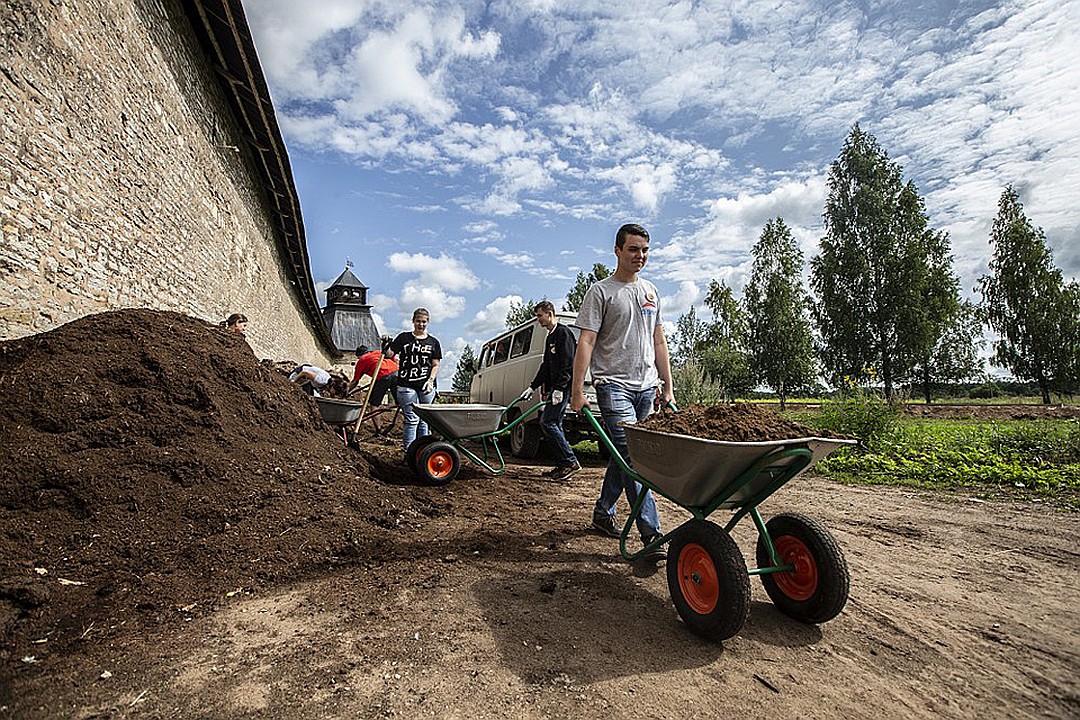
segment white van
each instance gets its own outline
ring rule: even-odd
[[[529,385],[535,377],[542,361],[547,331],[534,318],[485,342],[480,351],[470,390],[470,401],[476,403],[492,403],[507,406],[511,405]],[[510,435],[510,450],[516,456],[524,458],[536,457],[542,437],[538,413],[516,427]],[[588,436],[594,435],[586,420],[568,409],[564,417],[563,427],[568,441],[573,444]],[[579,331],[575,324],[576,314],[556,312],[558,322],[568,327],[577,338]],[[507,421],[511,421],[538,401],[538,396],[531,401],[517,403],[507,413]],[[596,401],[588,375],[585,384],[586,397],[594,409]]]

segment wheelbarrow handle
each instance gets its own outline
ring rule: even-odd
[[[500,418],[500,428],[496,434],[502,434],[522,422],[534,412],[543,407],[547,403],[544,401],[540,401],[528,409],[523,411],[511,421],[507,422],[505,418],[509,411],[515,406],[518,401],[516,400],[506,407],[502,412]]]
[[[636,479],[640,478],[626,462],[615,446],[596,415],[587,403],[580,410],[597,434],[600,443],[608,450],[609,456],[620,468],[627,476]]]

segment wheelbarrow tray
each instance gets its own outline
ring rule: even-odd
[[[498,429],[506,407],[493,404],[414,404],[413,408],[419,417],[437,434],[448,440],[453,440],[492,433]]]
[[[812,461],[788,481],[801,474],[841,446],[857,443],[853,440],[813,437],[757,442],[739,442],[719,441],[647,429],[628,424],[624,426],[633,470],[663,494],[684,507],[706,507],[732,490],[730,486],[757,462],[773,452],[792,447],[806,447],[812,454]],[[737,489],[717,507],[734,509],[759,496],[775,480],[767,473],[761,473]],[[778,466],[790,464],[794,459],[779,459]]]
[[[343,424],[354,422],[359,418],[362,407],[362,403],[352,401],[330,398],[314,397],[324,421],[331,424]]]

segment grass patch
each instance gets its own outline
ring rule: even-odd
[[[840,482],[866,484],[891,484],[931,489],[996,494],[1007,492],[1034,495],[1071,510],[1080,510],[1080,423],[1074,420],[1024,420],[988,421],[900,418],[885,432],[856,448],[840,450],[816,466],[819,472]],[[802,411],[800,421],[814,425],[812,414]]]

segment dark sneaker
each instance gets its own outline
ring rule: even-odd
[[[613,518],[608,515],[593,515],[592,528],[607,536],[615,538],[620,538],[621,534],[615,525]]]
[[[550,478],[555,476],[562,469],[558,466],[549,469],[542,474],[543,477]]]
[[[582,466],[578,463],[574,463],[573,465],[554,468],[550,476],[553,480],[565,480],[582,469]]]
[[[642,555],[642,559],[653,560],[655,561],[665,559],[667,556],[666,550],[662,544],[650,550]],[[643,546],[647,546],[660,538],[661,534],[654,534],[642,539]]]

